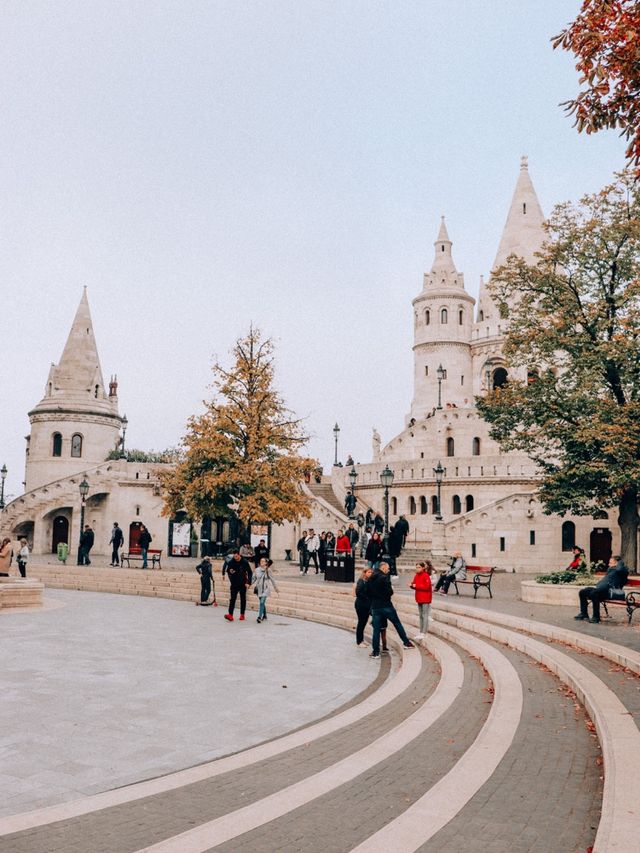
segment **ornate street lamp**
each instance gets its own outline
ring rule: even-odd
[[[340,431],[340,428],[337,421],[333,429],[335,446],[334,466],[338,466],[338,439]]]
[[[125,413],[121,421],[122,425],[122,429],[123,433],[122,437],[121,454],[121,458],[126,458],[125,446],[126,432],[128,425],[128,420]]]
[[[1,483],[0,490],[0,509],[3,509],[5,505],[4,499],[4,495],[5,481],[8,471],[5,463],[0,470]]]
[[[438,400],[437,409],[440,410],[442,409],[441,394],[441,388],[442,382],[447,374],[440,363],[436,371],[436,374],[438,382]]]
[[[392,485],[394,478],[394,473],[387,465],[380,475],[380,481],[384,489],[384,508],[385,512],[384,521],[384,528],[385,540],[388,535],[389,529],[388,521],[389,515],[389,491]]]
[[[358,473],[355,468],[355,465],[352,465],[352,467],[348,474],[348,478],[350,483],[351,489],[351,495],[353,496],[353,500],[350,503],[352,504],[351,508],[349,512],[349,518],[354,518],[354,511],[356,504],[355,496],[355,492],[358,475]]]
[[[434,519],[441,522],[443,518],[441,512],[441,488],[444,472],[445,470],[439,461],[437,465],[433,470],[435,477],[437,489],[437,511]]]
[[[82,546],[81,544],[84,527],[85,507],[86,500],[89,490],[89,484],[85,478],[79,483],[79,490],[81,501],[80,528],[77,565],[83,565],[84,561],[83,562]]]

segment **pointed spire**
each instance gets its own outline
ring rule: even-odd
[[[505,263],[510,254],[514,254],[531,264],[535,260],[535,252],[539,250],[544,240],[544,233],[543,228],[544,216],[528,171],[528,157],[522,156],[519,175],[494,263],[492,269],[497,268]]]
[[[425,275],[425,286],[429,285],[439,287],[464,288],[463,275],[457,271],[452,255],[452,242],[449,237],[444,217],[442,215],[438,235],[434,244],[435,249],[434,260],[429,274]]]
[[[445,222],[445,217],[443,214],[441,217],[441,222],[439,232],[436,241],[436,245],[443,242],[445,243],[449,243],[452,245],[449,237]]]

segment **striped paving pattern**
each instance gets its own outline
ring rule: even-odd
[[[393,649],[399,665],[389,672],[383,670],[372,693],[318,723],[235,755],[152,780],[70,803],[0,820],[0,853],[54,853],[58,851],[189,853],[208,850],[243,851],[490,851],[627,851],[639,824],[640,783],[634,769],[640,749],[638,686],[640,654],[619,646],[546,625],[446,601],[435,603],[432,632],[419,650]],[[280,597],[270,600],[270,611],[352,630],[355,621],[349,590],[282,581]],[[162,572],[162,583],[146,575],[100,570],[100,589],[194,600],[197,591],[194,576]],[[417,627],[416,607],[405,598],[396,605],[409,634]],[[64,585],[98,584],[93,576],[67,570]]]

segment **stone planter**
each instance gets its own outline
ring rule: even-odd
[[[575,609],[579,606],[578,592],[581,587],[576,585],[568,584],[540,584],[535,581],[528,580],[521,582],[521,597],[523,601],[531,603],[565,606],[570,606]]]

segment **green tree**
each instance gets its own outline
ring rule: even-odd
[[[504,352],[517,378],[477,401],[479,410],[490,425],[491,434],[505,450],[524,450],[539,466],[542,476],[540,495],[547,512],[598,516],[605,508],[617,506],[623,558],[629,567],[637,568],[638,493],[640,486],[640,189],[629,171],[597,194],[584,197],[578,206],[568,203],[556,207],[547,225],[547,241],[533,267],[512,256],[493,276],[491,288],[503,316],[509,319]]]
[[[253,521],[258,523],[292,521],[309,514],[309,504],[299,487],[299,481],[317,467],[317,462],[299,454],[308,440],[301,423],[286,407],[274,387],[274,349],[271,339],[262,340],[260,331],[251,327],[247,336],[237,341],[233,350],[234,364],[228,371],[219,363],[214,363],[214,399],[205,402],[205,413],[190,419],[182,442],[183,458],[175,468],[161,474],[166,514],[174,514],[183,508],[191,518],[201,518],[205,515],[226,515],[232,507],[244,527]]]

